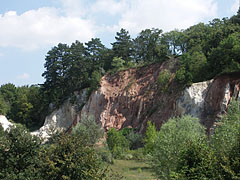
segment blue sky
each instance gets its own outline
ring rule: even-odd
[[[133,37],[142,30],[148,28],[157,28],[162,29],[166,32],[175,29],[184,29],[192,25],[202,22],[206,23],[214,18],[230,17],[236,13],[238,9],[238,0],[144,0],[2,0],[0,3],[0,62],[1,66],[0,77],[0,85],[7,83],[13,83],[19,86],[22,85],[43,83],[44,79],[40,76],[44,71],[45,56],[48,50],[59,43],[65,43],[70,44],[76,40],[80,40],[82,42],[86,42],[94,37],[99,37],[106,46],[110,48],[110,43],[114,41],[114,36],[122,27],[128,30]]]

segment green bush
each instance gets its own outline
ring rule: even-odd
[[[113,157],[109,149],[104,146],[105,147],[101,147],[97,148],[96,153],[97,151],[98,156],[100,157],[102,161],[107,163],[112,164],[114,163]]]
[[[157,79],[157,83],[159,87],[160,87],[162,91],[165,91],[168,87],[171,76],[171,73],[167,70],[163,70],[165,71],[160,72]]]
[[[145,154],[152,154],[152,152],[153,152],[156,140],[157,134],[156,128],[154,124],[152,123],[150,122],[152,121],[148,121],[147,124],[147,128],[144,140],[145,145],[144,146],[144,150]]]
[[[199,139],[198,141],[194,141],[190,140],[184,143],[184,148],[180,149],[180,151],[178,157],[178,161],[176,169],[170,173],[170,177],[173,179],[185,180],[186,179],[208,179],[210,180],[219,179],[216,166],[220,166],[219,165],[213,152],[208,145],[206,139]]]
[[[41,179],[41,176],[39,164],[43,161],[39,158],[39,154],[41,147],[41,143],[40,139],[35,136],[31,136],[27,129],[20,125],[15,125],[14,127],[10,127],[7,131],[3,132],[3,128],[0,132],[0,179],[9,180],[37,180]]]
[[[123,134],[115,129],[114,127],[107,132],[107,141],[108,147],[112,154],[114,158],[119,158],[125,153],[129,150],[129,142]]]
[[[59,180],[65,180],[65,179],[69,180],[74,179],[78,180],[85,179],[101,180],[105,178],[106,174],[106,169],[103,165],[100,158],[96,153],[93,148],[84,145],[84,139],[80,139],[78,136],[74,136],[65,134],[63,134],[59,140],[54,144],[45,147],[42,151],[41,158],[43,161],[41,169],[41,173],[44,179]]]
[[[154,169],[159,178],[164,179],[169,179],[171,172],[176,170],[178,163],[180,152],[184,150],[186,142],[191,141],[195,142],[200,140],[206,138],[205,132],[204,128],[200,124],[198,118],[193,118],[189,116],[185,116],[181,118],[176,118],[170,119],[164,124],[162,126],[160,130],[157,135],[155,142],[153,153],[153,159],[152,161]]]
[[[89,115],[83,114],[80,122],[73,128],[72,133],[77,136],[84,140],[85,144],[88,145],[94,145],[99,139],[103,137],[104,133],[104,131],[100,124],[97,124],[93,115]]]

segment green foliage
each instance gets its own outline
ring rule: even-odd
[[[1,133],[0,140],[0,179],[4,179],[6,180],[10,179],[14,180],[37,179],[35,180],[41,179],[40,176],[41,175],[37,166],[41,163],[41,159],[39,159],[39,151],[41,147],[41,141],[35,136],[31,136],[29,132],[23,126],[19,125],[14,125],[17,127],[12,127],[5,132],[6,133]]]
[[[120,130],[119,133],[120,133],[128,140],[129,144],[129,146],[130,150],[134,150],[139,148],[143,146],[142,137],[142,135],[140,133],[136,132],[135,132],[133,128],[124,128]]]
[[[192,142],[198,141],[203,138],[205,138],[205,133],[204,129],[200,124],[198,119],[189,116],[185,116],[181,118],[176,118],[170,119],[164,124],[162,126],[159,132],[158,132],[153,153],[153,166],[157,175],[163,179],[169,179],[171,172],[176,170],[178,162],[180,151],[184,149],[184,144],[189,141],[194,141]]]
[[[171,73],[167,70],[163,70],[165,71],[161,71],[158,76],[157,81],[158,86],[160,86],[161,90],[164,91],[167,89],[171,78]]]
[[[162,30],[158,29],[145,29],[139,33],[138,37],[136,37],[133,41],[133,47],[134,47],[133,51],[134,59],[137,63],[148,62],[157,62],[165,60],[165,58],[163,58],[167,55],[165,54],[163,49],[160,48],[164,47],[160,45],[160,41],[161,37],[160,36],[162,32]],[[167,49],[167,47],[164,48]]]
[[[125,62],[121,57],[114,57],[111,65],[113,67],[112,71],[115,72],[122,70],[123,70]]]
[[[132,60],[131,56],[132,52],[132,41],[128,31],[122,28],[119,33],[118,31],[116,34],[115,40],[116,38],[116,42],[112,43],[112,48],[114,55],[114,57],[122,58],[125,62],[124,63],[125,66],[128,62],[131,62]]]
[[[156,141],[157,133],[156,129],[155,124],[151,123],[151,121],[148,121],[147,124],[147,129],[145,134],[144,143],[145,143],[144,146],[144,152],[148,154],[151,154],[153,152]]]
[[[185,142],[184,147],[183,149],[180,149],[177,166],[175,171],[171,173],[171,179],[177,179],[181,180],[190,179],[219,179],[219,177],[217,171],[217,166],[220,166],[219,165],[213,153],[213,152],[208,145],[206,139],[200,139],[197,141],[192,141],[192,140]]]
[[[0,113],[1,115],[5,115],[6,116],[10,109],[10,108],[9,104],[5,101],[4,97],[0,94]]]
[[[189,53],[184,54],[180,59],[180,67],[177,71],[176,74],[176,78],[179,82],[183,83],[187,83],[198,82],[204,80],[208,78],[208,74],[206,73],[207,69],[207,60],[205,56],[202,52],[197,51],[193,51],[191,54]]]
[[[112,154],[114,158],[120,158],[123,154],[129,150],[129,142],[124,135],[120,132],[118,132],[114,127],[107,132],[107,141],[108,147]]]
[[[240,107],[239,102],[235,101],[233,101],[229,107],[228,110],[227,115],[218,123],[220,124],[215,130],[214,134],[211,138],[212,145],[213,145],[215,150],[217,151],[216,153],[220,155],[223,154],[229,153],[233,147],[236,143],[238,139],[238,137],[240,133]]]
[[[103,137],[104,133],[104,131],[101,126],[100,124],[97,124],[93,115],[89,115],[83,114],[80,122],[73,128],[72,133],[76,136],[80,138],[84,141],[86,145],[94,145],[99,139]]]
[[[112,154],[109,149],[105,146],[104,147],[100,147],[96,148],[96,152],[97,154],[103,162],[105,162],[109,164],[113,164],[114,162],[114,160]]]
[[[240,60],[239,61],[240,53],[240,33],[238,32],[230,35],[226,38],[221,41],[218,47],[214,48],[211,53],[209,59],[210,59],[211,67],[215,70],[214,73],[229,72],[235,72],[240,70],[240,64],[239,66]]]
[[[103,167],[101,162],[97,155],[93,149],[89,147],[84,145],[83,139],[78,139],[80,137],[67,135],[66,134],[61,136],[61,138],[56,143],[49,146],[45,147],[41,154],[41,158],[43,161],[41,172],[44,179],[61,180],[70,179],[68,180],[75,179],[86,179],[101,180],[105,178],[106,174],[106,169]]]

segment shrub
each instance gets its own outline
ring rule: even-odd
[[[73,128],[72,133],[82,139],[83,139],[86,145],[94,145],[99,139],[103,137],[104,133],[104,131],[102,127],[101,129],[101,125],[97,124],[93,115],[89,115],[83,114],[80,122]]]
[[[107,163],[112,164],[114,163],[113,157],[111,153],[108,148],[107,149],[104,145],[104,147],[97,148],[96,153],[97,151],[98,156],[100,157],[102,161]]]
[[[176,170],[171,172],[171,178],[174,179],[184,180],[187,179],[219,179],[216,167],[220,164],[218,164],[213,152],[208,145],[206,139],[199,139],[199,141],[194,141],[190,140],[184,143],[184,148],[179,152],[178,161],[177,165]]]
[[[143,147],[142,136],[140,133],[136,132],[135,133],[133,128],[124,128],[119,131],[122,135],[126,136],[125,137],[129,142],[129,146],[130,150],[133,150],[138,148]]]
[[[154,148],[157,135],[157,133],[155,125],[152,123],[150,122],[152,121],[148,121],[147,124],[147,128],[144,140],[145,145],[144,146],[144,150],[145,154],[151,154],[153,152]]]
[[[41,159],[43,159],[43,162],[41,170],[42,175],[44,179],[59,180],[82,179],[86,179],[101,180],[105,178],[106,174],[106,170],[103,166],[98,156],[95,152],[93,148],[84,145],[84,139],[80,139],[78,136],[74,136],[65,134],[55,143],[45,147],[42,152]]]
[[[165,71],[160,72],[158,76],[157,81],[158,86],[160,86],[161,90],[164,91],[168,88],[168,86],[171,76],[171,72],[170,74],[168,70],[163,70]]]
[[[29,179],[34,180],[34,179],[38,180],[41,179],[39,169],[39,164],[41,164],[41,160],[39,157],[39,152],[41,147],[41,143],[40,139],[35,136],[31,136],[27,129],[20,125],[13,126],[4,132],[0,129],[0,163],[0,179],[9,180],[9,179],[14,180],[22,180]]]
[[[179,155],[181,151],[183,151],[185,147],[185,143],[189,141],[193,141],[194,142],[206,137],[204,128],[200,124],[198,118],[193,118],[189,116],[185,116],[181,118],[176,118],[170,119],[163,125],[157,135],[153,152],[153,167],[157,175],[162,179],[170,179],[170,172],[175,171],[177,167]]]
[[[107,132],[107,142],[109,149],[115,158],[120,158],[122,154],[129,150],[129,142],[121,132],[118,132],[114,127]]]

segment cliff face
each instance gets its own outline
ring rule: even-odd
[[[178,95],[174,91],[174,85],[172,81],[176,67],[176,59],[162,64],[156,64],[138,69],[131,69],[122,71],[115,75],[107,75],[102,78],[99,89],[91,95],[87,104],[83,107],[82,112],[95,115],[96,120],[101,122],[102,126],[106,129],[114,127],[118,129],[130,126],[139,130],[140,131],[144,130],[148,120],[154,121],[159,128],[162,123],[172,116],[174,113],[176,99]],[[157,80],[159,73],[167,69],[173,75],[169,82],[170,87],[166,93],[162,93],[162,88],[158,85]]]
[[[101,78],[100,87],[97,91],[93,92],[87,101],[86,91],[79,94],[76,103],[72,104],[68,101],[59,109],[54,111],[51,115],[47,117],[44,126],[40,130],[44,130],[52,123],[57,127],[67,129],[75,124],[80,120],[83,113],[94,115],[97,122],[101,123],[103,128],[108,129],[114,127],[118,129],[131,126],[141,132],[145,132],[147,121],[149,120],[155,123],[158,128],[171,117],[189,114],[200,119],[201,123],[206,126],[209,130],[214,126],[216,121],[225,113],[229,104],[232,99],[239,99],[240,74],[220,76],[213,80],[193,84],[189,87],[183,90],[173,79],[177,64],[176,60],[172,60],[161,64],[154,64],[149,66],[136,69],[131,69],[120,72],[114,75],[107,75]],[[157,81],[160,72],[167,70],[171,75],[168,85],[168,89],[164,91]],[[76,108],[85,103],[81,111]]]

